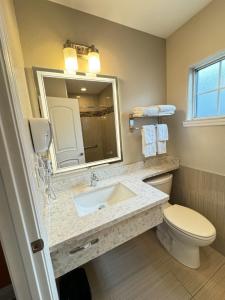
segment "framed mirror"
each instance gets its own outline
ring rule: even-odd
[[[39,103],[42,117],[48,118],[52,125],[53,137],[53,141],[50,150],[53,172],[57,173],[79,169],[104,164],[117,162],[122,160],[121,142],[120,135],[120,123],[117,86],[117,79],[114,77],[101,76],[91,77],[84,75],[68,75],[63,73],[59,73],[44,71],[36,71],[39,93]]]

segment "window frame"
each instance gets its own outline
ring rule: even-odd
[[[225,114],[223,115],[208,116],[198,117],[196,116],[197,96],[196,90],[197,84],[197,72],[202,69],[206,68],[211,65],[215,64],[220,61],[219,72],[219,81],[221,81],[221,69],[222,61],[225,60],[225,52],[223,52],[223,53],[207,59],[198,64],[194,65],[189,68],[188,79],[188,106],[186,119],[183,123],[184,128],[185,127],[196,126],[204,126],[221,125],[225,125]],[[225,90],[225,88],[221,88],[219,87],[216,89],[214,89],[202,94],[206,94],[213,91],[218,91],[218,98],[220,95],[220,90],[224,90]],[[218,102],[217,106],[218,104],[219,106],[219,100]]]

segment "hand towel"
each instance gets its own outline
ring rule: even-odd
[[[157,141],[157,153],[159,154],[163,154],[167,152],[166,143],[166,141]]]
[[[156,146],[156,142],[154,143],[146,144],[144,140],[143,135],[142,136],[142,152],[144,156],[145,157],[156,156],[157,151]],[[143,128],[142,131],[143,133]]]
[[[156,146],[156,130],[154,125],[144,125],[141,131],[142,135],[142,152],[145,157],[155,156],[157,151]]]
[[[168,129],[167,124],[157,124],[157,141],[167,141],[169,138],[168,133]]]
[[[145,142],[147,144],[155,143],[156,141],[156,130],[155,125],[146,125],[142,126]]]

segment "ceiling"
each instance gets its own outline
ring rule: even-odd
[[[212,1],[213,0],[50,0],[50,1],[64,5],[90,14],[127,26],[151,34],[164,38],[166,38],[180,27]]]
[[[89,81],[83,80],[66,80],[66,83],[68,94],[80,94],[78,95],[87,94],[98,94],[104,90],[109,84],[110,83],[104,82]],[[86,91],[82,92],[81,89],[82,88],[86,88]]]

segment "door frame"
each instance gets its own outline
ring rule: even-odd
[[[39,201],[36,187],[36,183],[30,165],[31,159],[29,151],[27,150],[26,139],[24,135],[25,127],[18,91],[17,91],[15,71],[11,62],[8,39],[7,38],[7,27],[4,21],[4,10],[0,11],[0,87],[1,91],[0,96],[0,187],[2,191],[0,198],[0,236],[4,253],[17,300],[58,300],[58,295],[48,246],[47,242],[43,251],[33,254],[31,247],[31,242],[41,237],[46,240],[43,236],[44,231],[36,207],[37,200]]]

